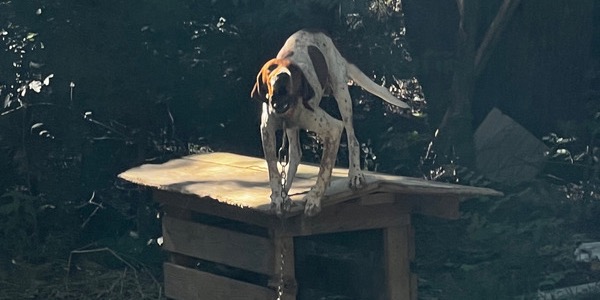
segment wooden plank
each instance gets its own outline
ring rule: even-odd
[[[405,225],[410,221],[409,211],[400,205],[390,204],[363,206],[356,204],[348,203],[350,204],[341,204],[336,206],[324,208],[322,212],[316,216],[312,217],[306,217],[302,215],[291,218],[285,220],[283,227],[276,228],[281,236],[303,236],[317,234],[382,228]]]
[[[163,246],[166,250],[246,270],[269,275],[273,274],[273,267],[274,252],[272,243],[269,239],[261,237],[237,232],[165,216],[162,221],[163,225]]]
[[[405,226],[392,227],[384,229],[384,266],[386,273],[386,280],[388,299],[393,300],[411,300],[412,283],[411,285],[409,242],[410,238],[410,225]]]
[[[412,273],[410,274],[411,292],[410,299],[413,300],[418,300],[418,277],[416,274]]]
[[[358,203],[361,205],[373,205],[391,203],[396,203],[396,205],[404,207],[408,211],[415,213],[447,219],[458,219],[460,215],[459,207],[460,203],[460,198],[455,195],[419,195],[399,193],[393,194],[395,193],[379,193],[371,194],[360,197]]]
[[[488,188],[467,186],[426,180],[417,178],[383,175],[377,174],[377,178],[381,181],[381,191],[384,192],[423,195],[449,195],[458,196],[463,199],[481,196],[502,196],[504,193]]]
[[[168,263],[164,263],[165,287],[165,293],[168,298],[180,300],[195,300],[199,299],[222,300],[255,300],[276,299],[275,292],[267,288],[236,280]]]
[[[460,198],[452,195],[420,195],[400,194],[396,194],[395,197],[397,205],[401,206],[410,212],[430,216],[439,217],[439,218],[455,220],[460,218]]]
[[[278,300],[295,300],[297,293],[297,283],[295,275],[295,259],[294,242],[293,237],[274,237],[275,251],[275,260],[273,273],[275,274],[271,279],[268,285],[277,291],[279,297]]]
[[[274,223],[280,223],[276,217],[263,213],[263,212],[225,204],[213,199],[207,198],[201,198],[195,195],[181,194],[176,192],[161,190],[153,190],[153,196],[154,200],[162,204],[177,207],[185,210],[189,210],[206,214],[214,215],[228,219],[244,222],[267,228],[272,227]]]
[[[140,166],[119,174],[120,178],[142,185],[182,194],[196,195],[201,198],[209,197],[220,203],[256,210],[271,214],[269,196],[271,192],[268,182],[268,175],[264,159],[227,153],[213,153],[209,154],[194,155],[172,160],[162,164],[148,164]],[[388,192],[421,195],[452,195],[461,198],[483,195],[495,196],[503,194],[492,189],[463,186],[424,180],[423,179],[388,175],[369,172],[365,173],[367,183],[365,188],[358,191],[353,191],[348,188],[347,179],[348,169],[334,168],[331,185],[326,191],[323,201],[323,207],[352,199],[367,194],[377,192]],[[290,193],[296,203],[301,202],[304,195],[314,184],[319,167],[301,164]],[[295,212],[301,213],[301,209]]]
[[[410,226],[408,230],[409,230],[408,235],[408,254],[410,261],[413,261],[414,260],[416,256],[415,237],[415,231],[413,226]]]
[[[408,246],[409,268],[410,270],[410,263],[414,260],[416,256],[415,237],[415,231],[412,225],[408,229],[408,242],[407,240]],[[410,300],[418,300],[418,276],[411,271],[410,275],[410,288],[411,294]]]
[[[394,203],[396,199],[395,195],[391,193],[375,193],[366,195],[360,197],[358,203],[361,205],[368,205],[389,204]]]
[[[183,220],[186,220],[193,221],[193,219],[194,211],[175,206],[167,205],[162,205],[161,208],[161,212],[165,215],[175,218]]]

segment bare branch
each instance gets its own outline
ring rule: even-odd
[[[498,11],[496,16],[490,25],[486,33],[482,42],[477,50],[474,65],[475,76],[477,76],[481,73],[488,61],[495,46],[499,41],[501,34],[509,23],[516,8],[520,3],[521,0],[504,0]],[[462,0],[457,0],[457,2],[462,2]]]
[[[464,34],[464,17],[465,19],[464,12],[464,0],[456,0],[458,12],[459,14],[459,32],[460,34]]]

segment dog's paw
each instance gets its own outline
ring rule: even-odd
[[[279,193],[273,192],[271,196],[271,208],[270,206],[271,211],[275,213],[277,216],[281,217],[284,213],[289,211],[291,208],[291,200],[289,197],[283,198],[281,193]]]
[[[350,172],[349,177],[349,185],[350,189],[354,191],[359,190],[363,188],[367,185],[366,179],[363,172],[361,171],[353,171],[355,172]]]
[[[313,189],[304,197],[305,205],[304,214],[307,216],[311,217],[317,215],[321,210],[321,198]]]

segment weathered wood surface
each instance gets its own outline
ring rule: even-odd
[[[165,293],[168,298],[183,300],[209,299],[214,300],[255,300],[276,299],[276,293],[271,289],[232,279],[197,270],[184,267],[169,263],[164,263],[165,283]]]
[[[396,300],[411,300],[416,299],[416,286],[412,286],[410,266],[412,245],[414,241],[412,239],[410,226],[401,226],[397,227],[391,227],[384,229],[384,255],[385,261],[384,266],[386,273],[387,299]]]
[[[165,216],[162,221],[163,229],[163,237],[164,241],[163,248],[169,251],[186,255],[243,269],[262,274],[273,275],[272,265],[275,257],[273,244],[269,239],[210,226],[198,223],[178,219]]]
[[[387,205],[375,205],[363,206],[352,203],[342,205],[334,206],[324,210],[315,217],[306,218],[302,215],[294,216],[289,218],[285,221],[283,226],[276,227],[279,235],[286,236],[304,236],[327,233],[362,230],[369,229],[386,228],[392,226],[400,226],[410,224],[410,210],[408,210],[399,203]]]
[[[222,203],[269,213],[270,204],[267,167],[264,159],[228,153],[212,153],[187,156],[161,164],[146,164],[121,173],[118,177],[134,183],[162,190],[211,198]],[[483,195],[496,196],[502,194],[492,189],[472,187],[428,181],[416,178],[389,175],[366,172],[367,187],[357,192],[349,190],[347,182],[348,169],[334,168],[333,178],[323,200],[324,207],[360,197],[362,205],[368,203],[367,195],[380,192],[407,195],[435,196],[440,198],[459,199]],[[298,213],[303,210],[301,202],[303,197],[315,183],[319,166],[300,164],[290,195],[295,204],[291,211]],[[412,197],[396,197],[397,202]]]

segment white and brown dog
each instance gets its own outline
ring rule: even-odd
[[[285,198],[292,184],[301,156],[301,146],[299,140],[299,128],[305,129],[316,133],[323,143],[323,151],[319,173],[316,183],[304,198],[306,215],[313,216],[321,210],[321,199],[330,182],[332,170],[335,163],[343,129],[346,129],[349,151],[349,186],[353,189],[359,189],[367,185],[360,167],[360,146],[355,136],[352,117],[352,102],[348,89],[348,80],[351,79],[366,90],[393,105],[409,109],[408,105],[394,97],[387,89],[373,82],[355,66],[344,59],[328,36],[320,32],[301,30],[289,37],[275,58],[268,61],[258,74],[255,85],[251,93],[252,98],[263,100],[261,124],[261,133],[264,153],[268,166],[269,179],[272,192],[270,197],[273,208],[278,215],[282,214],[289,200]],[[277,166],[278,160],[275,133],[279,129],[285,130],[289,144],[289,161],[286,172],[286,184],[282,187],[281,176]],[[331,95],[335,96],[342,119],[341,121],[327,114],[319,105],[323,95]]]

